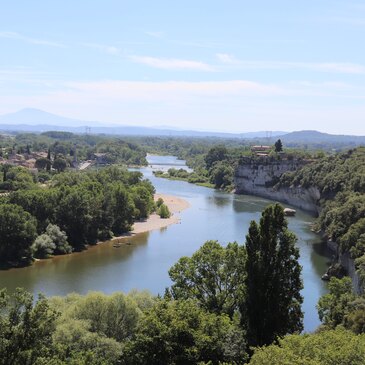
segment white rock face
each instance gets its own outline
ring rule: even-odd
[[[283,173],[291,171],[295,171],[304,166],[305,163],[301,161],[290,161],[286,160],[282,161],[266,162],[256,162],[248,160],[243,164],[239,165],[235,173],[235,187],[237,193],[256,195],[285,203],[290,204],[304,210],[317,214],[319,213],[319,206],[318,202],[320,198],[320,193],[318,189],[314,187],[306,188],[298,187],[294,187],[275,189],[273,187]]]
[[[267,160],[256,162],[248,159],[245,163],[239,165],[235,173],[235,185],[236,193],[255,195],[288,204],[313,213],[318,215],[320,212],[319,199],[320,201],[320,191],[315,187],[304,188],[300,187],[285,187],[278,189],[274,189],[273,187],[284,172],[295,171],[302,167],[305,163],[297,161],[278,161],[270,162]],[[339,251],[338,245],[334,242],[327,242],[328,246],[335,252],[337,258],[336,261],[340,263],[345,268],[353,283],[355,292],[362,293],[363,289],[352,258],[349,253],[342,254]]]

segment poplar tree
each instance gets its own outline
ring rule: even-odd
[[[301,305],[303,301],[300,291],[303,287],[300,276],[302,267],[298,264],[299,251],[295,246],[296,236],[288,230],[283,208],[278,204],[267,207],[263,212],[259,224],[254,221],[251,222],[248,235],[246,237],[247,260],[246,295],[241,311],[246,314],[241,317],[246,321],[248,340],[250,346],[260,346],[272,343],[276,338],[291,333],[300,332],[303,328]]]

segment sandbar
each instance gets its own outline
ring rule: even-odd
[[[171,213],[171,218],[161,218],[158,214],[154,213],[150,215],[147,219],[140,221],[135,222],[131,231],[124,234],[118,237],[114,237],[111,241],[115,241],[124,237],[130,237],[140,233],[160,229],[166,227],[170,225],[179,223],[180,221],[179,213],[187,208],[191,205],[187,201],[179,197],[163,194],[156,193],[154,196],[154,200],[156,201],[161,197],[164,201],[164,202],[168,207]]]

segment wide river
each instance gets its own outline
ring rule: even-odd
[[[153,184],[159,193],[174,195],[184,198],[190,203],[190,207],[181,213],[181,222],[163,229],[137,235],[130,239],[133,245],[125,245],[116,249],[109,243],[94,246],[83,252],[54,258],[37,262],[30,267],[0,271],[0,288],[5,287],[11,292],[17,287],[23,287],[34,293],[43,293],[47,295],[64,295],[71,292],[86,293],[93,290],[109,293],[116,291],[128,292],[133,289],[141,290],[146,289],[155,294],[160,293],[171,283],[167,271],[181,256],[190,255],[198,249],[205,241],[213,239],[224,245],[233,241],[244,243],[250,221],[259,219],[262,211],[271,201],[259,197],[229,194],[183,182],[157,178],[151,173],[155,169],[167,169],[172,166],[177,168],[184,167],[184,161],[180,161],[172,156],[149,156],[149,166],[140,170]],[[297,234],[304,287],[303,292],[304,300],[303,309],[305,313],[304,319],[305,331],[312,331],[320,324],[315,306],[320,296],[326,292],[326,284],[321,280],[321,276],[325,271],[329,261],[329,254],[319,237],[310,231],[310,225],[314,218],[310,215],[297,209],[297,216],[288,218],[289,228]]]

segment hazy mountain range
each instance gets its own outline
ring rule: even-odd
[[[243,133],[230,133],[188,130],[182,130],[165,127],[148,127],[115,125],[94,121],[86,121],[63,117],[37,109],[27,108],[14,113],[7,114],[0,116],[0,131],[9,132],[28,132],[39,133],[52,130],[73,132],[78,134],[86,132],[96,134],[154,136],[177,136],[200,137],[231,138],[254,139],[259,143],[263,143],[274,138],[281,138],[284,143],[288,145],[304,144],[313,145],[327,144],[352,146],[365,145],[365,136],[335,135],[314,131],[298,131],[289,133],[281,131],[263,131]]]
[[[87,131],[95,134],[132,135],[170,136],[214,137],[231,138],[261,138],[266,137],[267,132],[263,131],[236,134],[232,133],[186,130],[182,130],[174,128],[164,127],[148,127],[132,126],[116,125],[93,121],[87,121],[79,120],[63,117],[37,109],[27,108],[14,113],[7,114],[0,116],[0,130],[5,131],[25,131],[38,133],[51,130],[66,131],[77,133],[84,133]],[[278,136],[287,133],[280,131],[274,131],[271,136]]]

